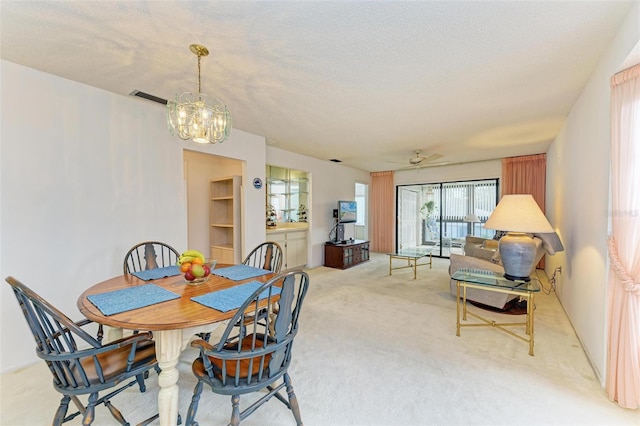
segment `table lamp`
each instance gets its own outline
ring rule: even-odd
[[[505,278],[512,280],[530,281],[529,276],[536,259],[536,244],[529,234],[538,233],[554,233],[553,229],[531,194],[514,194],[512,195],[504,195],[483,226],[488,229],[507,231],[507,234],[500,239],[498,248],[505,272]]]
[[[471,224],[471,234],[473,237],[474,233],[474,223],[476,223],[480,222],[479,218],[474,214],[467,214],[463,219],[464,222],[470,222]]]

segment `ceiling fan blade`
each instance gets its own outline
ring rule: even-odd
[[[423,163],[421,164],[410,166],[405,167],[394,170],[396,171],[400,171],[415,170],[419,172],[421,169],[448,165],[452,163],[445,161],[443,162]]]
[[[434,153],[435,154],[428,155],[423,161],[423,163],[430,163],[442,157],[443,157],[443,155]]]
[[[443,162],[429,162],[431,163],[421,165],[420,168],[427,168],[441,166],[451,164],[450,162],[445,161]]]
[[[411,165],[395,169],[396,171],[413,170],[418,170],[425,166],[418,164],[413,164],[415,165]]]
[[[420,168],[432,166],[431,162],[443,157],[443,155],[435,153],[425,156],[420,155],[420,151],[416,151],[414,157],[410,157],[407,165],[407,162],[401,162],[386,160],[386,162],[396,164],[402,164],[406,166],[394,170],[397,171],[410,170],[414,169],[419,170]],[[445,162],[441,164],[446,164]]]

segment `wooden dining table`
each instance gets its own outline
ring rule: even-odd
[[[78,297],[77,305],[81,313],[87,318],[102,324],[113,327],[117,330],[125,329],[132,330],[151,331],[156,344],[156,356],[161,372],[158,378],[159,389],[158,400],[158,411],[161,426],[176,425],[178,420],[179,387],[178,386],[179,374],[177,366],[181,354],[195,334],[213,331],[215,325],[231,318],[237,310],[222,312],[191,300],[192,297],[203,295],[252,281],[266,282],[273,277],[273,272],[262,276],[239,281],[235,281],[212,274],[207,282],[195,285],[187,283],[183,275],[179,275],[146,281],[129,274],[118,276],[91,286]],[[93,295],[144,285],[151,283],[175,293],[179,298],[148,306],[106,316],[86,297]],[[218,265],[217,269],[232,265]]]

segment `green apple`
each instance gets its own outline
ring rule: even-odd
[[[203,269],[202,265],[197,264],[193,264],[191,268],[191,270],[192,274],[197,278],[202,277],[205,275],[204,267]]]

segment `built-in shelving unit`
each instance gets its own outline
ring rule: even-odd
[[[266,170],[266,204],[274,209],[275,217],[267,217],[267,239],[278,242],[283,250],[283,269],[288,269],[304,267],[307,263],[309,206],[310,200],[309,192],[310,186],[308,172],[267,165]]]
[[[229,264],[237,264],[241,262],[241,251],[240,198],[241,176],[230,177],[212,180],[210,184],[210,220],[211,224],[210,229],[210,245],[211,257],[215,259],[220,263]]]
[[[273,206],[276,212],[277,217],[276,222],[282,223],[299,222],[306,222],[309,206],[309,181],[307,172],[268,165],[266,171],[267,181],[267,203]],[[304,209],[304,213],[301,213],[301,205]]]

